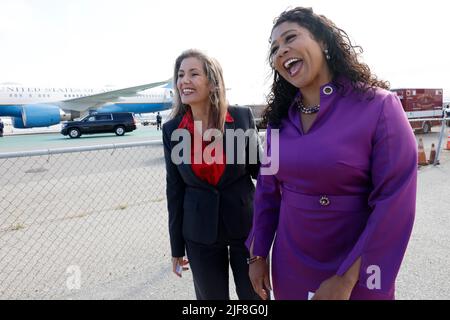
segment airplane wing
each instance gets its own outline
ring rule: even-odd
[[[109,102],[117,101],[122,97],[127,97],[136,95],[139,92],[166,84],[172,80],[165,81],[153,83],[132,87],[116,90],[109,91],[102,93],[87,96],[65,100],[60,103],[61,108],[65,110],[84,111],[88,109],[97,107]]]

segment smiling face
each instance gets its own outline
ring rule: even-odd
[[[205,73],[202,61],[195,57],[189,57],[182,60],[180,67],[177,73],[177,88],[179,92],[182,104],[193,106],[209,103],[210,86],[209,81]]]
[[[325,48],[322,44],[315,40],[309,30],[301,26],[294,22],[284,22],[273,29],[271,37],[271,45],[270,58],[273,68],[287,81],[298,88],[319,87],[331,80],[331,75],[323,52]]]

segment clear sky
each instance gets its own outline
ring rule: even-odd
[[[129,86],[164,80],[172,76],[174,59],[184,50],[192,47],[202,49],[219,60],[224,70],[229,101],[233,104],[262,103],[271,83],[270,70],[267,63],[268,41],[274,18],[287,8],[299,5],[312,7],[316,13],[324,14],[348,33],[353,41],[364,48],[363,59],[380,78],[390,81],[392,87],[410,87],[443,88],[445,97],[450,101],[450,21],[447,0],[379,0],[375,1],[357,0],[318,0],[314,1],[256,0],[33,0],[0,0],[0,83],[20,83],[26,85],[65,86],[85,86],[100,87],[106,85]]]

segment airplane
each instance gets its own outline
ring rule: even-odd
[[[0,85],[0,116],[11,117],[13,127],[21,129],[39,127],[48,127],[66,121],[81,117],[93,111],[100,112],[119,112],[148,113],[166,110],[172,108],[173,90],[170,80],[120,89],[108,87],[98,89],[88,88],[27,87],[18,85]]]

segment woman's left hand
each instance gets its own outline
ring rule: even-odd
[[[349,300],[354,287],[358,280],[360,270],[361,262],[361,257],[359,257],[351,266],[343,276],[335,275],[328,279],[323,281],[315,293],[312,300]]]
[[[312,300],[349,300],[351,294],[356,282],[350,280],[344,277],[334,275],[334,276],[322,282],[320,286],[314,294]]]

